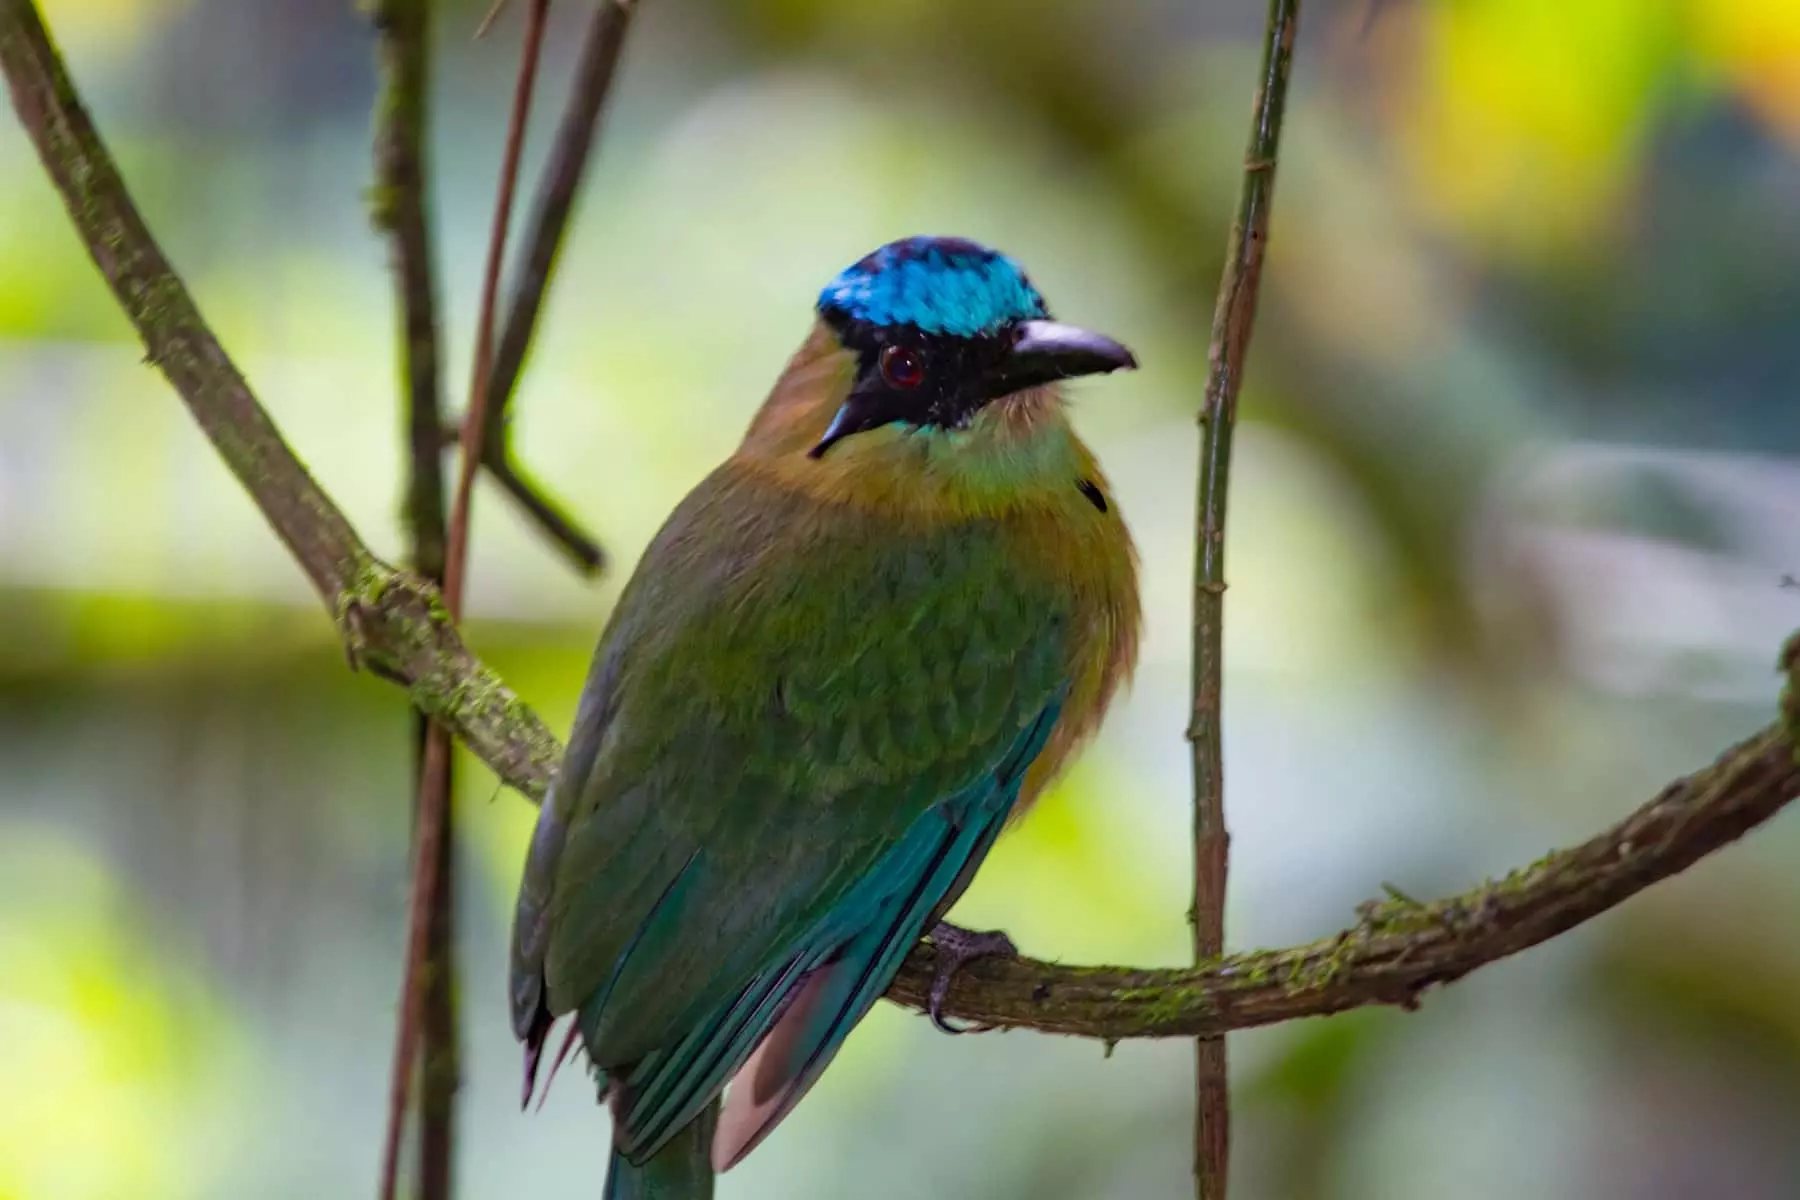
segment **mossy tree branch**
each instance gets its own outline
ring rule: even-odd
[[[1711,766],[1674,782],[1627,818],[1587,841],[1456,896],[1425,904],[1390,901],[1366,906],[1358,923],[1329,938],[1293,948],[1233,955],[1190,969],[1074,967],[1028,959],[977,961],[957,975],[945,1012],[965,1020],[1108,1040],[1204,1036],[1374,1004],[1413,1005],[1422,992],[1565,932],[1718,850],[1773,816],[1799,795],[1800,641],[1797,637],[1782,655],[1788,679],[1781,720],[1724,752]],[[0,58],[18,115],[64,198],[78,231],[148,351],[326,602],[353,660],[405,685],[415,706],[454,730],[501,779],[535,801],[543,798],[561,749],[536,715],[467,650],[430,584],[378,561],[281,439],[150,237],[81,105],[30,0],[0,0]],[[935,969],[933,951],[925,944],[913,951],[888,996],[921,1009]]]
[[[1725,751],[1711,766],[1670,784],[1655,798],[1598,835],[1468,891],[1426,904],[1392,900],[1365,904],[1357,923],[1326,939],[1286,949],[1230,955],[1189,970],[1060,967],[1027,960],[976,962],[957,977],[949,1008],[959,1015],[995,1024],[1105,1039],[1212,1035],[1375,1004],[1414,1006],[1424,991],[1564,933],[1728,844],[1773,816],[1800,794],[1795,735],[1800,732],[1800,702],[1794,701],[1800,638],[1793,640],[1784,657],[1789,682],[1785,718]],[[921,1008],[932,978],[931,955],[915,953],[888,996]]]

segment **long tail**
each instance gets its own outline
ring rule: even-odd
[[[640,1166],[631,1164],[614,1149],[610,1160],[603,1200],[713,1200],[715,1175],[711,1163],[711,1146],[719,1112],[719,1103],[716,1099],[692,1122],[677,1134],[652,1158]]]

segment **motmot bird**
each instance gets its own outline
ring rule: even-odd
[[[1137,366],[1124,345],[1052,319],[1042,297],[1013,259],[965,239],[917,236],[882,246],[841,272],[818,296],[815,321],[730,457],[691,491],[662,526],[624,589],[595,652],[559,773],[536,822],[518,895],[509,973],[512,1023],[525,1048],[527,1104],[552,1022],[573,1015],[561,1058],[578,1039],[614,1117],[606,1200],[706,1200],[716,1176],[746,1156],[804,1096],[925,934],[939,946],[930,1015],[939,1022],[950,976],[968,956],[1010,948],[1005,938],[938,925],[1000,835],[1093,731],[1135,661],[1139,624],[1136,552],[1103,473],[1068,421],[1060,380]]]

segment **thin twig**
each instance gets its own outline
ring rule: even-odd
[[[605,556],[599,544],[531,479],[513,456],[509,427],[510,403],[534,333],[619,65],[623,44],[636,8],[635,0],[601,0],[591,17],[569,98],[539,184],[521,258],[514,272],[507,314],[489,378],[483,463],[491,475],[583,573],[591,574],[602,568]]]
[[[533,0],[528,10],[478,313],[468,410],[463,421],[460,467],[450,509],[442,595],[450,621],[459,620],[466,576],[473,480],[480,464],[497,297],[525,133],[541,50],[548,0]],[[450,731],[435,723],[427,731],[421,774],[406,955],[380,1183],[380,1200],[392,1200],[396,1189],[399,1148],[421,1009],[427,947],[449,819]]]
[[[474,38],[478,41],[487,35],[507,5],[508,0],[491,0],[490,6],[479,23],[474,33]]]
[[[431,25],[429,0],[380,0],[372,15],[377,30],[383,89],[377,105],[375,221],[390,237],[400,327],[399,356],[409,435],[404,498],[411,567],[438,586],[444,584],[447,532],[437,299],[427,199],[426,157]],[[428,770],[432,721],[415,711],[413,744],[415,832],[426,811],[444,812],[428,893],[420,1026],[421,1053],[417,1193],[421,1200],[448,1200],[454,1193],[455,1109],[460,1070],[456,1000],[453,774],[448,759],[441,771]]]
[[[459,620],[467,562],[467,545],[473,482],[483,455],[483,442],[487,432],[488,381],[492,372],[494,331],[500,283],[526,129],[541,50],[548,0],[532,0],[527,10],[525,35],[513,100],[478,311],[468,405],[462,425],[460,470],[452,503],[444,594],[452,620]]]
[[[489,476],[519,507],[549,541],[560,550],[576,572],[585,577],[596,576],[606,565],[606,552],[591,533],[585,530],[567,510],[553,499],[514,454],[508,435],[504,434],[499,450],[485,450],[483,465]]]
[[[1226,517],[1232,441],[1239,393],[1253,327],[1265,251],[1279,141],[1300,0],[1270,0],[1260,73],[1245,158],[1243,179],[1219,290],[1209,348],[1209,374],[1201,415],[1202,436],[1197,501],[1198,513],[1194,589],[1192,720],[1187,734],[1192,745],[1194,886],[1190,916],[1196,965],[1222,955],[1230,840],[1225,819],[1222,737],[1222,635]],[[1196,1105],[1193,1169],[1198,1200],[1226,1200],[1229,1177],[1230,1117],[1225,1041],[1221,1036],[1196,1041]]]
[[[1356,925],[1308,945],[1231,956],[1191,968],[1074,967],[1029,959],[977,961],[957,974],[944,1012],[962,1020],[1113,1041],[1145,1037],[1198,1037],[1378,1004],[1414,1004],[1422,992],[1565,932],[1713,853],[1769,819],[1799,795],[1800,641],[1798,634],[1783,652],[1788,681],[1782,720],[1725,751],[1713,765],[1673,783],[1628,817],[1587,841],[1451,898],[1369,905]],[[352,661],[406,686],[414,704],[452,730],[508,785],[541,802],[561,756],[561,747],[534,712],[467,651],[433,586],[375,560],[340,512],[294,457],[194,308],[191,299],[145,230],[29,0],[0,0],[0,58],[18,115],[61,195],[80,236],[155,363],[316,588],[337,623]],[[922,1010],[936,970],[928,943],[912,950],[888,997]]]

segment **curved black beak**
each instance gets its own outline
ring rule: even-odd
[[[986,397],[994,399],[1032,387],[1064,379],[1136,368],[1138,363],[1129,349],[1109,338],[1077,327],[1046,320],[1032,320],[1017,325],[1017,337],[1006,356],[982,377]]]

